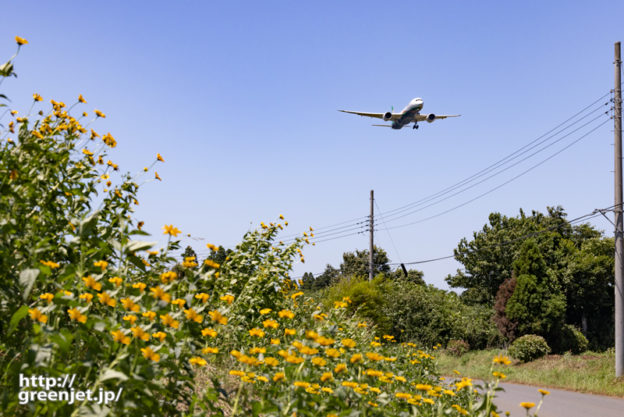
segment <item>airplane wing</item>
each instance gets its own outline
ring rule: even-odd
[[[386,113],[375,113],[359,112],[343,110],[338,111],[342,112],[359,115],[359,116],[363,116],[376,118],[383,119],[385,114]],[[400,113],[392,113],[392,115],[390,119],[387,120],[393,120],[393,121],[398,119],[402,116],[401,115]]]
[[[427,118],[428,114],[419,114],[415,116],[416,121],[423,121],[427,120]],[[458,117],[462,115],[437,115],[436,113],[435,118],[435,120],[440,119],[444,119],[450,117]]]

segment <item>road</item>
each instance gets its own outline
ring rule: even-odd
[[[551,392],[546,397],[538,415],[540,417],[624,417],[624,399],[599,395],[583,394],[564,390],[544,388]],[[500,385],[506,392],[499,392],[494,402],[503,411],[511,411],[510,417],[521,417],[526,416],[525,410],[518,405],[522,402],[531,402],[538,403],[542,395],[537,391],[538,387],[516,384],[504,383]]]

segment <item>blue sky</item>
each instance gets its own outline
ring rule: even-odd
[[[167,161],[157,169],[164,182],[149,182],[142,187],[137,215],[157,239],[162,239],[162,224],[174,224],[184,232],[207,240],[184,239],[202,254],[207,242],[233,247],[249,228],[285,215],[293,233],[367,216],[371,188],[383,213],[437,192],[481,170],[554,127],[613,88],[613,43],[622,39],[621,20],[624,4],[617,2],[521,2],[416,2],[389,7],[379,2],[166,2],[48,3],[28,1],[3,6],[0,50],[6,59],[14,52],[14,35],[29,39],[15,65],[19,78],[5,81],[1,87],[15,108],[27,111],[33,92],[69,103],[82,92],[87,100],[86,111],[98,108],[108,115],[95,129],[113,134],[119,143],[111,155],[124,171],[136,171],[150,164],[158,151]],[[613,204],[612,126],[610,121],[589,136],[521,178],[457,210],[418,224],[376,232],[376,243],[387,250],[392,262],[408,262],[450,255],[460,239],[481,228],[493,210],[515,216],[519,209],[545,211],[546,206],[562,205],[572,218]],[[399,131],[370,127],[374,121],[335,111],[341,109],[377,112],[402,109],[413,96],[425,99],[424,112],[463,116]],[[524,163],[453,198],[391,223],[387,227],[413,222],[452,208],[506,181],[579,137],[582,130]],[[327,263],[338,266],[343,252],[368,248],[368,235],[358,234],[305,248],[306,264],[297,264],[293,275],[322,271]],[[418,265],[428,282],[445,289],[444,277],[461,266],[453,260]],[[611,225],[598,217],[591,222],[611,235]]]

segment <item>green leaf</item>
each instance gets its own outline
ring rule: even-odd
[[[28,305],[24,305],[18,309],[13,315],[11,318],[7,335],[10,335],[16,328],[19,323],[28,313]]]
[[[27,269],[20,272],[19,279],[20,283],[24,288],[22,295],[24,302],[29,296],[36,279],[40,272],[40,269]]]
[[[148,249],[152,247],[157,244],[157,242],[135,241],[130,241],[127,246],[127,250],[130,252],[135,252]]]
[[[128,380],[128,377],[125,373],[111,369],[107,369],[104,373],[100,378],[100,381],[105,381],[111,379],[117,379],[121,381],[125,381]]]
[[[98,219],[99,213],[99,211],[96,211],[81,221],[79,231],[80,229],[80,235],[83,236],[86,234],[91,231],[96,224]]]

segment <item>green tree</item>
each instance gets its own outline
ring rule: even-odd
[[[394,271],[389,274],[391,278],[399,280],[403,280],[419,285],[425,285],[424,277],[424,273],[418,270],[412,269],[407,270],[407,277],[401,267],[400,267]]]
[[[557,282],[548,272],[548,268],[537,244],[532,238],[523,243],[520,253],[513,266],[517,281],[516,286],[506,305],[505,312],[508,319],[517,323],[517,335],[532,334],[541,335],[554,347],[558,346],[561,328],[564,323],[566,304],[566,298]]]
[[[562,207],[547,207],[547,215],[534,210],[529,217],[521,209],[518,217],[509,217],[496,213],[490,214],[488,223],[480,231],[473,233],[473,240],[462,239],[454,252],[456,260],[464,266],[464,270],[448,276],[446,280],[450,287],[467,289],[462,295],[463,300],[470,303],[493,305],[496,295],[501,284],[512,276],[513,264],[518,255],[523,242],[530,237],[535,241],[545,262],[556,274],[560,274],[566,263],[566,255],[569,250],[569,243],[576,247],[589,236],[601,234],[588,225],[572,226],[566,221],[566,214]]]
[[[566,322],[574,325],[581,329],[590,342],[592,349],[603,349],[613,345],[614,341],[614,250],[614,240],[610,238],[591,237],[583,242],[580,248],[571,256],[563,275],[563,283],[567,301]]]
[[[369,276],[369,250],[363,250],[361,251],[357,250],[354,252],[345,252],[343,255],[343,261],[340,267],[340,274],[344,277],[352,276],[367,277]],[[389,261],[386,251],[376,246],[373,246],[373,275],[380,273],[389,273],[390,271]]]

